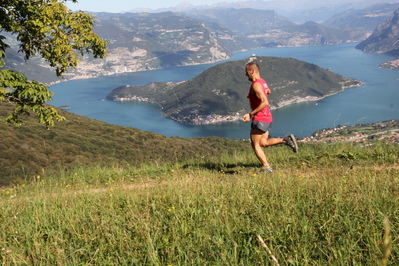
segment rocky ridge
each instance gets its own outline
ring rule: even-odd
[[[297,25],[273,11],[249,9],[218,9],[198,12],[194,18],[188,15],[169,12],[159,13],[125,13],[121,14],[103,13],[92,13],[95,19],[94,31],[102,38],[108,41],[108,54],[104,60],[94,59],[89,56],[84,56],[76,69],[69,72],[65,75],[65,79],[88,78],[104,75],[143,71],[180,66],[211,63],[222,61],[231,58],[233,53],[257,48],[314,45],[330,45],[345,42],[353,42],[362,40],[366,37],[364,32],[357,30],[339,30],[312,22],[301,25]],[[45,61],[40,61],[40,65],[45,68],[49,65]],[[218,19],[212,19],[212,14],[218,14]],[[43,80],[39,76],[38,81],[49,82],[49,79]],[[14,50],[19,50],[16,46]]]
[[[389,19],[378,25],[377,29],[365,40],[356,46],[356,48],[366,52],[379,53],[389,54],[394,56],[399,57],[399,9],[397,9],[392,15]],[[387,62],[380,65],[383,67],[394,69],[399,69],[398,64],[399,66],[398,60],[393,60],[395,61]]]
[[[357,49],[360,49],[366,52],[381,53],[389,54],[399,56],[399,9],[397,9],[392,15],[389,19],[378,25],[377,29],[365,40],[356,46]]]

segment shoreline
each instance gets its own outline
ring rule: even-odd
[[[205,115],[198,115],[193,118],[181,118],[170,116],[172,117],[165,117],[163,114],[163,117],[170,119],[178,123],[186,125],[195,126],[205,125],[220,124],[239,121],[242,120],[242,117],[245,112],[240,111],[233,115],[234,114],[228,115],[211,114]],[[309,96],[301,98],[294,98],[288,101],[284,101],[279,104],[278,107],[274,106],[270,106],[270,110],[274,110],[285,107],[289,105],[306,102],[314,102],[339,93],[349,88],[362,86],[364,83],[358,80],[353,80],[359,83],[347,86],[342,86],[341,90],[334,93],[323,96],[324,97]],[[121,102],[126,101],[143,101],[155,104],[159,104],[151,101],[147,98],[144,98],[136,96],[131,96],[133,97],[125,98],[116,97],[112,100]],[[162,114],[162,107],[161,112]]]
[[[180,118],[172,116],[168,117],[162,116],[169,119],[181,124],[194,126],[205,125],[220,124],[239,121],[242,119],[242,115],[246,112],[239,111],[234,115],[221,115],[217,114],[199,115],[193,118]],[[364,85],[364,83],[358,80],[353,80],[359,83],[347,86],[342,86],[341,90],[331,94],[326,95],[322,97],[309,96],[301,98],[293,98],[292,100],[286,101],[281,102],[278,107],[274,106],[270,106],[270,110],[275,110],[290,105],[298,103],[308,102],[312,102],[317,101],[336,94],[341,92],[348,88],[357,87]],[[159,105],[162,113],[162,107],[158,103],[150,101],[149,99],[137,96],[133,96],[128,98],[114,97],[112,101],[118,101],[122,102],[127,101],[142,101],[151,103]]]
[[[390,61],[385,62],[380,64],[379,66],[383,68],[394,70],[399,70],[399,58],[397,58],[397,59]]]
[[[65,73],[64,78],[60,78],[60,80],[48,83],[44,82],[43,83],[49,86],[63,82],[82,79],[90,79],[99,77],[104,76],[111,76],[113,75],[124,74],[142,72],[157,70],[172,68],[190,66],[198,65],[211,64],[226,61],[232,59],[237,53],[246,52],[259,49],[272,49],[273,48],[258,47],[258,48],[236,51],[232,52],[232,56],[229,56],[228,58],[211,62],[198,63],[188,64],[184,64],[171,67],[163,68],[162,67],[145,69],[146,68],[138,69],[134,71],[123,71],[119,72],[109,71],[109,72],[102,70],[98,72],[92,72],[76,74],[72,73]],[[276,48],[297,47],[295,46],[279,46]],[[397,59],[398,69],[399,71],[399,59]],[[313,46],[317,47],[319,45],[304,45],[307,46]],[[386,63],[381,63],[380,67],[388,68],[381,65]],[[386,62],[387,63],[397,61],[396,60],[392,61]],[[340,44],[334,44],[330,46],[339,45]],[[347,42],[350,43],[358,43],[356,42]],[[320,45],[323,46],[325,45]],[[300,47],[302,46],[297,46]]]

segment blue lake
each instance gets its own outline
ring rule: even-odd
[[[258,49],[244,52],[236,53],[231,60],[238,60],[247,58],[253,54],[260,56],[268,56],[289,57],[315,64],[347,77],[361,80],[366,85],[348,89],[335,95],[330,96],[316,102],[298,103],[273,111],[274,121],[271,136],[282,136],[293,132],[299,137],[308,136],[318,129],[340,125],[350,125],[395,119],[399,119],[399,79],[399,71],[385,69],[378,67],[380,63],[393,60],[391,56],[367,53],[355,49],[356,43],[329,46],[314,46]],[[213,64],[180,67],[158,70],[102,76],[97,78],[74,80],[52,85],[49,89],[55,93],[52,104],[55,106],[70,105],[70,112],[103,121],[112,124],[136,128],[146,131],[150,131],[167,136],[191,137],[216,136],[237,139],[248,138],[250,123],[236,122],[202,126],[189,126],[180,124],[168,119],[163,118],[157,105],[143,102],[115,102],[104,99],[113,89],[122,85],[142,85],[155,81],[167,81],[178,82],[192,78],[198,75],[208,68],[221,62]],[[261,76],[267,80],[267,73],[263,72]]]

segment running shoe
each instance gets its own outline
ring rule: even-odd
[[[261,171],[256,172],[256,174],[262,174],[273,173],[273,170],[271,166],[267,167],[268,168],[264,167]]]
[[[292,134],[290,134],[290,135],[284,138],[285,144],[292,148],[295,153],[298,151],[298,147],[296,139],[294,135]]]

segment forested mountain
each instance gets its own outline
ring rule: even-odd
[[[332,18],[339,18],[342,16],[350,15],[354,14],[356,16],[360,14],[365,10],[369,8],[374,5],[376,6],[381,5],[399,3],[399,0],[365,0],[361,1],[339,1],[335,2],[329,1],[316,1],[319,3],[312,6],[309,6],[305,9],[292,10],[287,14],[280,12],[292,21],[296,23],[304,23],[307,21],[313,21],[321,23],[324,23]],[[347,20],[352,20],[349,16]],[[369,20],[367,19],[367,24],[369,24]]]
[[[146,63],[142,67],[151,68],[162,68],[188,64],[209,63],[226,59],[230,56],[230,52],[225,49],[203,24],[191,18],[170,12],[154,14],[144,13],[136,14],[132,13],[120,14],[107,18],[96,17],[95,32],[100,36],[109,42],[108,49],[111,54],[118,54],[123,49],[126,57],[130,52],[131,59],[135,61],[128,66]],[[106,66],[113,65],[108,57]],[[123,63],[113,61],[117,65]]]
[[[252,35],[248,37],[252,37],[260,47],[270,47],[305,46],[328,45],[332,45],[342,43],[359,41],[365,39],[367,36],[366,32],[360,30],[332,28],[312,21],[299,25],[286,26],[278,29],[269,30],[263,34]]]
[[[77,72],[84,72],[93,68],[106,74],[144,70],[215,62],[230,58],[234,52],[257,48],[281,46],[316,45],[335,44],[344,42],[359,41],[367,38],[363,32],[355,30],[338,30],[320,25],[297,25],[285,18],[272,11],[249,9],[213,9],[209,10],[198,10],[189,14],[178,14],[170,12],[158,13],[130,13],[120,14],[98,13],[92,14],[96,17],[95,31],[98,35],[108,41],[109,54],[104,61],[95,61],[87,60],[79,67]]]
[[[259,48],[259,44],[257,44],[254,40],[243,35],[236,34],[230,29],[215,22],[205,21],[201,21],[203,25],[205,25],[218,40],[222,46],[226,48],[229,51],[235,52],[254,49]]]
[[[383,4],[378,4],[368,7],[364,9],[353,9],[347,10],[343,12],[333,16],[324,22],[323,24],[331,27],[342,28],[348,28],[359,29],[371,32],[375,30],[378,25],[386,20],[392,15],[395,10],[399,8],[399,3],[391,4],[385,3]]]
[[[362,50],[366,52],[383,53],[399,56],[399,9],[397,9],[392,15],[389,19],[378,25],[377,29],[373,33],[373,34],[364,41],[357,45],[356,48]]]
[[[142,86],[124,86],[116,88],[106,98],[110,100],[142,100],[158,103],[164,116],[185,124],[204,124],[232,119],[238,119],[243,114],[250,111],[247,96],[250,84],[244,74],[244,68],[249,59],[230,62],[220,64],[208,69],[193,79],[178,84],[162,82],[152,83]],[[360,85],[359,81],[343,77],[330,71],[311,64],[290,58],[264,57],[252,56],[250,60],[258,62],[263,74],[273,92],[270,96],[270,103],[272,108],[276,108],[302,101],[316,100],[341,91],[346,87]]]
[[[5,69],[11,69],[17,72],[24,73],[28,80],[37,80],[43,82],[52,83],[61,80],[61,79],[57,77],[54,71],[50,70],[49,65],[41,60],[37,57],[34,57],[29,60],[25,60],[22,54],[17,51],[20,49],[19,44],[15,36],[7,32],[0,33],[5,37],[5,41],[9,46],[9,48],[6,48],[6,56],[3,60],[6,62]]]
[[[203,20],[217,23],[231,30],[237,34],[242,35],[260,34],[271,29],[278,29],[287,26],[292,26],[296,24],[272,10],[261,10],[245,8],[246,9],[220,8],[215,8],[213,9],[196,9],[183,13],[185,15],[198,20]]]
[[[249,9],[219,9],[215,10],[199,10],[194,13],[195,19],[186,15],[169,12],[159,13],[126,13],[122,14],[102,13],[93,13],[96,22],[94,30],[100,37],[108,41],[108,53],[105,59],[94,59],[86,55],[75,70],[65,74],[66,79],[77,78],[88,78],[102,75],[149,70],[179,66],[217,62],[230,58],[234,52],[267,47],[339,44],[337,43],[360,41],[366,38],[365,32],[357,30],[340,30],[315,23],[306,23],[302,25],[297,25],[285,18],[272,11]],[[37,80],[43,82],[53,82],[54,80],[46,75],[40,75],[34,72],[41,67],[34,69],[26,68],[23,73],[32,76]],[[38,61],[39,66],[47,66],[46,62]],[[14,67],[10,63],[8,67]]]
[[[242,9],[273,10],[279,14],[298,24],[302,24],[308,21],[312,21],[320,23],[325,21],[333,16],[349,10],[361,10],[377,4],[394,3],[399,3],[399,0],[356,0],[352,1],[344,0],[331,0],[327,1],[313,0],[303,0],[299,1],[285,0],[253,0],[245,1],[227,2],[221,0],[220,2],[210,5],[205,4],[201,5],[195,5],[185,2],[173,7],[162,8],[154,10],[146,8],[138,8],[128,11],[133,13],[150,12],[156,13],[170,11],[178,13],[181,12],[190,12],[196,9],[214,9],[219,8]]]
[[[56,82],[62,80],[56,76],[55,72],[51,70],[48,66],[36,58],[27,61],[23,59],[21,55],[12,48],[6,49],[7,56],[5,59],[6,64],[5,69],[12,69],[17,72],[24,73],[28,80],[39,80],[45,82],[51,83]]]
[[[253,42],[252,46],[259,48],[264,47],[289,46],[320,45],[330,45],[345,42],[353,42],[365,39],[367,36],[364,31],[349,29],[337,29],[319,24],[314,22],[308,22],[301,25],[296,24],[284,17],[271,10],[240,9],[218,8],[214,9],[193,10],[183,13],[186,15],[201,20],[214,22],[228,28],[239,35],[249,38]]]

